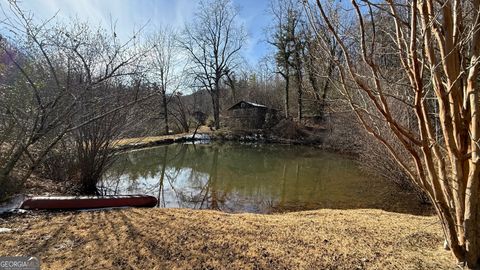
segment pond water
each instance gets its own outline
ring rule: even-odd
[[[421,208],[414,195],[399,190],[391,183],[384,180],[370,177],[361,172],[354,161],[337,154],[329,153],[312,147],[265,144],[212,143],[208,144],[176,144],[122,153],[106,174],[99,186],[104,194],[147,194],[155,196],[159,199],[159,207],[205,209],[214,209],[229,212],[243,212],[266,213],[327,208],[345,209],[356,208],[376,208],[400,212],[413,212]]]

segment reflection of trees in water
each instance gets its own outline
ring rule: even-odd
[[[186,147],[176,147],[171,149],[175,151],[169,151],[170,147],[160,147],[149,149],[129,152],[120,154],[117,162],[109,170],[106,175],[102,180],[99,187],[107,194],[131,193],[136,191],[147,194],[158,195],[163,189],[165,182],[165,174],[169,163],[174,159],[181,160],[186,153]],[[142,179],[159,179],[158,181],[142,182]]]
[[[164,186],[165,174],[167,161],[168,151],[168,147],[164,147],[164,153],[162,161],[162,169],[160,175],[159,185],[157,199],[158,199],[157,206],[157,207],[161,206],[165,207],[166,206],[165,201],[165,195],[164,190],[165,192]]]
[[[208,174],[209,175],[207,181],[201,181],[201,178],[198,177],[198,173],[192,169],[189,178],[189,182],[196,183],[196,192],[182,192],[179,194],[184,202],[191,204],[191,208],[221,210],[227,210],[223,208],[227,199],[227,190],[219,190],[217,185],[218,177],[218,163],[219,149],[214,147],[211,164],[211,167]]]
[[[323,207],[358,208],[371,207],[381,199],[378,194],[364,188],[370,186],[372,190],[382,190],[367,184],[373,180],[362,176],[351,161],[329,154],[307,148],[263,145],[259,146],[231,144],[190,145],[183,144],[165,146],[123,154],[120,159],[109,172],[103,184],[110,188],[109,194],[139,192],[157,196],[159,200],[158,207],[176,207],[214,209],[234,212],[238,211],[263,212],[313,209]]]
[[[180,207],[223,210],[228,191],[218,189],[218,166],[219,152],[218,148],[197,147],[193,145],[182,144],[180,145],[170,145],[142,151],[138,151],[122,154],[118,161],[112,168],[101,183],[102,190],[107,194],[117,194],[136,191],[157,196],[158,200],[157,207],[171,207],[173,203]],[[129,179],[127,186],[122,186],[122,181],[125,185],[125,179]],[[142,179],[159,179],[155,181],[142,181]],[[178,179],[187,182],[178,184]],[[206,165],[210,165],[206,171]]]
[[[290,153],[290,159],[286,158],[287,151],[278,151],[269,147],[263,147],[236,145],[216,145],[200,146],[183,144],[166,146],[124,154],[110,172],[103,184],[112,188],[108,193],[113,194],[124,192],[140,191],[157,196],[159,200],[158,207],[169,207],[173,206],[231,211],[236,211],[243,208],[253,209],[262,212],[268,211],[272,208],[288,209],[288,204],[293,194],[301,193],[299,178],[301,165],[298,161],[294,164],[291,158],[296,153]],[[129,178],[128,187],[118,188],[120,182]],[[287,175],[287,168],[294,166],[295,175]],[[282,179],[281,186],[267,178]],[[141,182],[151,177],[152,181]],[[295,179],[292,189],[292,183],[286,184]],[[278,175],[278,171],[282,171],[282,176]]]

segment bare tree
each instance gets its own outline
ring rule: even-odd
[[[285,82],[284,103],[285,117],[289,117],[289,109],[290,107],[289,100],[291,81],[292,76],[297,90],[297,116],[300,121],[303,116],[303,97],[305,85],[304,81],[305,73],[307,45],[306,25],[302,7],[299,1],[291,0],[276,0],[271,2],[270,7],[270,11],[274,19],[274,23],[271,30],[272,31],[269,43],[273,45],[276,49],[275,55],[275,59],[277,66],[277,73],[281,75]]]
[[[214,120],[216,129],[220,128],[220,94],[222,77],[226,76],[226,70],[233,70],[239,65],[239,53],[245,41],[246,36],[242,27],[238,24],[237,19],[238,13],[230,0],[210,0],[199,3],[199,10],[195,15],[193,22],[186,27],[180,40],[180,47],[184,49],[189,56],[192,66],[192,72],[199,87],[200,88],[208,91],[212,100]]]
[[[479,148],[480,132],[478,85],[480,65],[480,0],[458,0],[435,1],[431,0],[401,2],[397,1],[372,2],[351,0],[353,14],[346,14],[356,19],[355,24],[357,31],[349,33],[349,38],[345,39],[344,32],[334,27],[325,11],[326,5],[319,0],[304,4],[316,25],[319,18],[330,31],[343,51],[341,59],[335,58],[344,94],[359,120],[367,131],[381,142],[408,174],[412,181],[427,193],[438,214],[449,247],[457,259],[471,268],[479,268],[480,246],[479,198],[480,180]],[[402,102],[416,117],[415,124],[402,122],[391,110],[392,103]],[[403,151],[398,151],[372,123],[371,119],[381,119],[389,128],[390,132],[402,146]],[[394,73],[394,69],[386,65],[382,56],[389,54],[397,59],[402,72]],[[380,46],[379,40],[381,31],[387,31],[393,50],[387,51]],[[314,17],[313,9],[318,10],[320,15]],[[391,24],[378,23],[386,18]],[[401,86],[399,91],[393,91],[394,86]],[[439,127],[434,126],[438,118]]]
[[[168,27],[164,27],[157,30],[150,38],[149,43],[153,48],[151,57],[152,67],[152,78],[149,80],[155,82],[155,87],[158,91],[162,100],[163,111],[162,109],[165,126],[165,134],[169,134],[168,111],[168,103],[169,99],[167,95],[173,96],[178,89],[180,85],[179,81],[182,70],[180,67],[179,51],[176,43],[177,37],[176,31],[172,28]]]
[[[189,132],[190,128],[190,118],[191,112],[188,108],[188,107],[182,99],[182,93],[180,92],[176,92],[175,94],[171,96],[171,102],[172,106],[170,108],[171,113],[175,120],[178,127],[178,130],[180,130],[184,132]]]
[[[109,114],[100,120],[84,125],[73,132],[72,136],[66,137],[73,140],[74,149],[65,149],[72,151],[75,158],[72,165],[74,174],[77,174],[75,182],[76,191],[82,194],[98,194],[97,184],[101,179],[105,172],[115,160],[115,139],[119,139],[121,133],[125,126],[127,112],[124,110]],[[96,113],[100,113],[108,109],[109,105],[95,108]]]
[[[335,77],[338,76],[334,75],[335,67],[335,63],[329,55],[341,55],[341,52],[335,39],[331,34],[330,36],[328,29],[322,25],[311,26],[307,24],[304,31],[305,39],[305,48],[303,58],[304,58],[305,74],[307,76],[309,84],[311,88],[311,92],[307,91],[306,92],[313,96],[314,103],[318,107],[317,111],[322,118],[324,118],[327,102],[327,97],[333,86],[331,84]],[[337,9],[331,9],[328,15],[330,19],[334,24],[337,29],[336,16]],[[326,44],[326,48],[319,45],[318,39],[317,35],[321,35]],[[316,34],[314,29],[316,29]]]
[[[22,10],[16,1],[9,1],[8,5],[13,15],[9,17],[2,8],[6,19],[0,23],[0,27],[10,33],[8,37],[0,36],[0,53],[7,61],[6,72],[10,75],[8,81],[2,82],[0,106],[1,119],[0,134],[0,183],[2,187],[12,186],[20,188],[49,151],[67,134],[119,111],[140,100],[139,98],[98,114],[83,109],[97,97],[91,93],[106,85],[120,84],[122,78],[138,71],[135,68],[144,54],[130,50],[133,39],[119,44],[115,33],[106,36],[102,30],[90,31],[86,25],[75,22],[72,27],[61,25],[52,25],[50,20],[35,24],[31,14]],[[0,197],[6,196],[11,190],[1,188]],[[104,95],[103,100],[108,102],[108,96]]]
[[[7,80],[2,81],[0,105],[1,114],[0,139],[0,198],[3,198],[15,189],[20,188],[34,169],[45,155],[62,137],[70,127],[66,121],[73,111],[75,100],[72,96],[69,88],[64,88],[61,83],[67,74],[60,74],[57,68],[59,64],[55,55],[62,55],[57,46],[48,46],[46,41],[50,30],[45,27],[33,27],[31,17],[22,11],[15,2],[9,2],[8,6],[14,14],[15,18],[7,17],[1,24],[2,29],[11,31],[10,39],[0,36],[0,53],[5,61],[5,71]],[[23,37],[29,37],[28,43]]]
[[[300,122],[303,116],[303,100],[304,84],[303,80],[304,76],[304,66],[305,44],[305,29],[304,25],[301,21],[301,14],[298,13],[296,16],[299,25],[294,36],[293,43],[293,55],[291,65],[294,71],[294,75],[297,89],[297,116]]]
[[[285,82],[284,95],[284,109],[285,117],[288,118],[290,108],[289,104],[290,88],[290,79],[292,71],[291,64],[294,51],[294,45],[295,29],[297,26],[298,22],[296,14],[296,2],[292,0],[282,0],[278,1],[271,1],[270,6],[270,11],[273,15],[274,21],[271,40],[268,42],[276,48],[275,57],[275,61],[277,65],[277,73],[281,75]]]

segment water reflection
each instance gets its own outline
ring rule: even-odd
[[[267,213],[271,212],[325,208],[378,208],[395,211],[412,208],[411,204],[416,202],[412,195],[399,192],[383,180],[370,178],[362,174],[351,160],[310,147],[295,146],[242,144],[229,143],[223,144],[213,143],[204,145],[186,144],[177,144],[130,152],[121,154],[118,160],[108,172],[100,187],[107,194],[136,194],[140,193],[153,195],[159,197],[159,207],[173,207],[220,210],[230,212],[256,212]]]

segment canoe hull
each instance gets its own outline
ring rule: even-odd
[[[121,196],[92,196],[70,197],[33,197],[25,200],[20,207],[21,209],[52,210],[63,210],[86,209],[102,208],[121,207],[153,207],[157,205],[157,200],[154,196],[134,195],[123,195]]]

